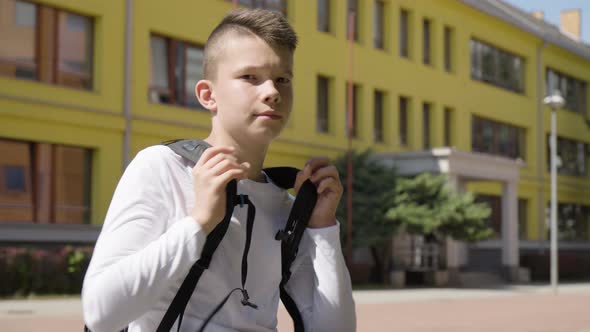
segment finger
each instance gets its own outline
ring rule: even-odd
[[[310,166],[306,164],[306,165],[303,170],[299,171],[296,177],[296,180],[294,186],[294,190],[298,193],[299,189],[304,182],[311,176],[311,166]]]
[[[227,185],[232,179],[239,180],[243,179],[247,176],[247,172],[245,169],[241,168],[234,168],[226,171],[218,176],[215,181],[216,181],[221,185]]]
[[[315,170],[316,170],[321,167],[326,166],[330,164],[330,159],[326,157],[314,157],[316,158],[312,158],[307,161],[306,165],[309,165],[311,168],[311,173],[313,174]]]
[[[248,163],[244,163],[240,164],[236,162],[229,159],[225,159],[221,161],[216,165],[209,170],[210,174],[213,174],[214,176],[218,176],[231,169],[242,169],[246,171],[250,168]]]
[[[219,153],[223,153],[230,154],[234,152],[235,152],[235,148],[232,146],[216,146],[218,147],[213,147],[209,148],[204,151],[196,164],[196,166],[201,166],[208,162],[210,159]]]
[[[204,164],[201,166],[206,169],[211,169],[215,167],[216,165],[225,160],[229,160],[233,162],[238,163],[237,159],[234,155],[226,153],[222,152],[218,153],[210,159]]]
[[[337,168],[333,165],[328,165],[330,166],[325,166],[318,169],[312,174],[311,178],[310,178],[312,182],[316,183],[324,178],[329,177],[334,177],[335,179],[339,179],[339,174]]]
[[[321,180],[318,185],[317,192],[320,194],[327,192],[341,193],[343,190],[341,185],[339,181],[332,177],[328,177]]]

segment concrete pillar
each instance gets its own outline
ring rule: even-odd
[[[456,241],[449,237],[446,239],[446,259],[448,274],[448,283],[452,286],[458,286],[460,283],[460,277],[459,275],[461,266],[466,264],[467,250],[465,244],[459,241]],[[449,174],[448,177],[449,186],[458,193],[464,192],[464,181],[462,181],[458,175],[453,174]]]
[[[508,281],[518,281],[519,255],[518,221],[518,198],[517,185],[516,181],[508,181],[503,184],[502,207],[502,262],[506,272],[506,277]]]

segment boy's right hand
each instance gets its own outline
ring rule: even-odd
[[[218,147],[212,147],[205,150],[194,167],[192,171],[194,183],[195,203],[191,215],[203,228],[208,235],[222,220],[226,212],[226,193],[225,189],[228,183],[233,179],[239,180],[247,178],[250,165],[248,162],[239,163],[234,154],[236,148],[232,147]]]

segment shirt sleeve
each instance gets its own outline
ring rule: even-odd
[[[170,171],[163,160],[162,151],[155,147],[141,151],[126,169],[116,189],[84,280],[82,292],[82,301],[85,323],[94,332],[111,332],[120,330],[149,310],[164,295],[174,294],[192,266],[200,256],[206,236],[199,223],[190,216],[169,223],[170,199],[166,192],[165,180],[170,176]]]
[[[286,287],[287,291],[296,303],[304,321],[305,331],[356,331],[356,315],[349,272],[345,264],[340,245],[340,224],[336,225],[324,228],[307,229],[300,245],[300,253],[291,267],[292,275]]]

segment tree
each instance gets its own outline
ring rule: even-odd
[[[424,235],[427,241],[439,242],[447,236],[459,241],[473,242],[487,239],[493,235],[493,230],[485,224],[491,212],[490,208],[484,203],[475,203],[473,193],[458,193],[453,191],[446,185],[447,181],[446,177],[442,175],[436,176],[429,173],[424,173],[412,178],[398,179],[392,206],[386,214],[386,219],[398,227],[403,227],[408,233]]]
[[[353,152],[353,202],[352,217],[353,221],[352,234],[354,248],[369,247],[375,262],[375,268],[372,272],[372,279],[377,282],[383,282],[389,270],[389,264],[391,252],[391,238],[396,230],[396,224],[384,217],[393,204],[396,176],[394,168],[384,166],[373,159],[371,149],[361,153]],[[347,164],[348,156],[345,154],[335,161],[344,189],[344,194],[337,211],[337,216],[342,225],[343,244],[347,243],[345,238],[347,227],[346,223],[347,217]]]

